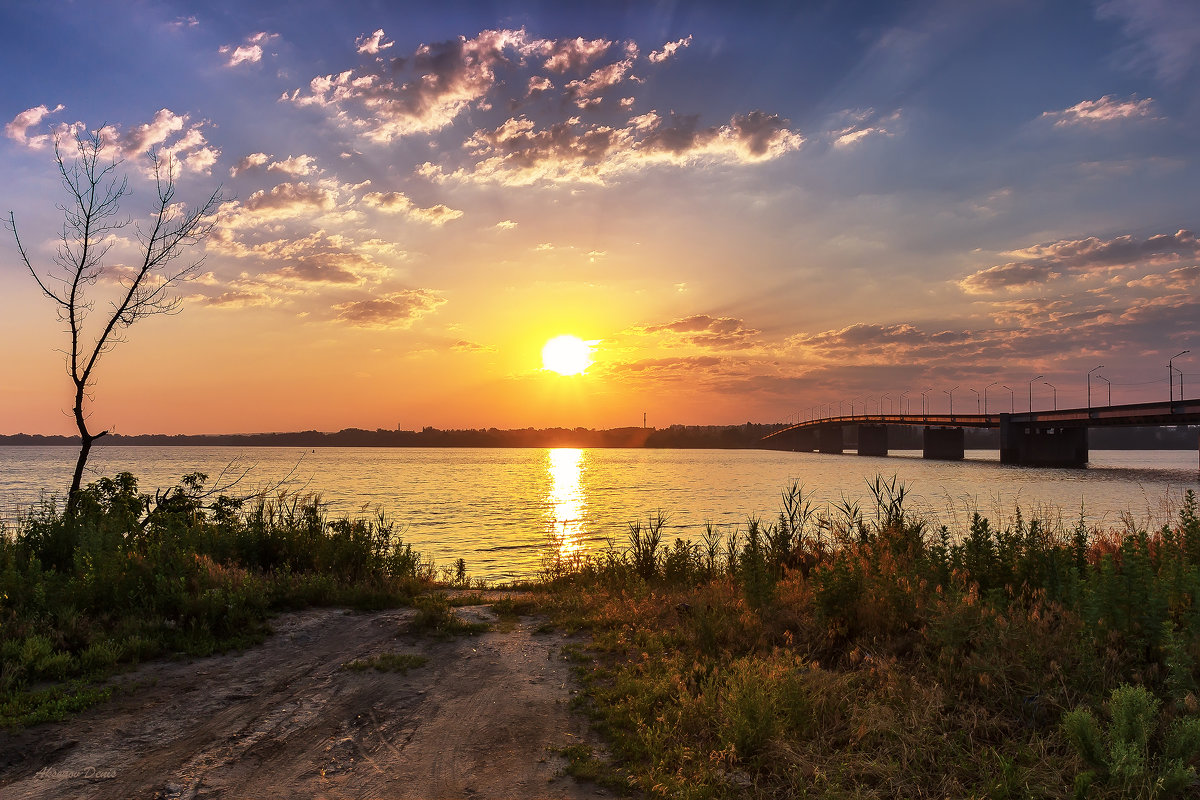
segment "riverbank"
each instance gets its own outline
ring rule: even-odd
[[[522,673],[523,654],[575,667],[579,710],[591,718],[597,737],[560,742],[568,773],[611,791],[680,797],[1173,797],[1195,791],[1200,744],[1200,517],[1189,492],[1174,524],[1155,530],[1099,530],[1016,517],[995,527],[978,513],[960,530],[908,511],[905,486],[877,479],[871,507],[848,501],[818,514],[798,486],[785,493],[779,516],[731,532],[712,526],[698,542],[672,541],[661,515],[633,524],[627,542],[593,553],[557,550],[528,596],[447,598],[446,582],[475,593],[464,564],[436,574],[385,520],[328,519],[317,502],[285,501],[238,507],[234,500],[206,497],[199,476],[154,499],[138,493],[131,475],[91,486],[74,522],[48,508],[0,548],[0,712],[16,740],[0,782],[82,774],[103,764],[72,759],[78,739],[52,720],[88,719],[97,731],[156,730],[154,720],[170,718],[180,748],[159,766],[136,766],[137,792],[162,779],[182,796],[202,772],[214,787],[267,789],[244,781],[275,750],[309,783],[286,783],[283,770],[262,773],[303,794],[312,794],[323,762],[345,737],[328,725],[375,715],[380,736],[354,743],[356,785],[378,759],[396,757],[388,771],[422,769],[464,736],[438,730],[456,716],[503,730],[528,705],[515,690],[543,674]],[[420,711],[401,696],[431,663],[458,709],[428,730],[429,747],[407,751],[405,720]],[[197,697],[172,710],[152,702],[156,684],[135,677],[148,668],[194,683]],[[356,691],[354,661],[374,677],[374,666],[402,670],[343,707],[332,699]],[[275,618],[279,631],[315,618],[304,638],[264,637],[268,616],[288,608],[310,609]],[[513,771],[534,757],[510,740],[485,739],[478,752],[514,753]],[[557,671],[555,688],[533,705],[560,713],[573,693]],[[228,664],[195,681],[188,667],[159,661],[163,655]],[[487,639],[494,674],[462,672]],[[147,702],[144,720],[120,722],[141,696]],[[246,689],[250,676],[270,676],[272,658],[291,667]],[[183,732],[188,718],[207,732],[190,745]],[[387,796],[396,786],[365,783],[367,793]],[[463,794],[474,784],[427,784]],[[199,768],[182,759],[187,749],[202,754]],[[264,693],[274,698],[270,709],[252,705]],[[244,655],[207,655],[240,646]],[[204,707],[208,695],[230,704]],[[309,708],[308,695],[330,699]]]

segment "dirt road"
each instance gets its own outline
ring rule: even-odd
[[[563,761],[547,749],[580,741],[586,733],[583,723],[568,714],[571,675],[560,651],[564,638],[557,634],[537,634],[529,617],[491,632],[441,642],[404,632],[411,609],[364,613],[317,609],[280,616],[273,621],[274,635],[248,651],[195,660],[151,663],[117,679],[122,687],[113,700],[67,723],[45,725],[15,734],[0,732],[0,798],[21,798],[189,798],[604,798],[611,794],[558,775]],[[405,673],[345,670],[344,663],[387,652],[420,654],[429,661]],[[467,620],[495,620],[485,605],[455,609]]]

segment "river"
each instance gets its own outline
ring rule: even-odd
[[[751,450],[384,448],[107,447],[93,449],[89,480],[127,470],[138,476],[142,492],[168,487],[190,472],[246,476],[228,493],[247,494],[264,489],[319,494],[337,516],[382,510],[398,523],[404,540],[442,566],[462,556],[472,576],[494,581],[536,574],[552,536],[567,548],[594,549],[611,539],[623,541],[629,523],[660,510],[668,519],[667,536],[697,537],[707,521],[732,529],[753,516],[772,518],[779,509],[781,491],[796,481],[819,509],[844,500],[860,503],[865,514],[873,508],[868,481],[894,476],[909,489],[908,508],[934,516],[955,530],[977,509],[994,521],[1010,520],[1015,508],[1072,526],[1082,512],[1089,525],[1119,529],[1128,521],[1151,528],[1174,518],[1185,490],[1200,488],[1196,451],[1093,451],[1088,469],[1050,469],[1000,465],[995,451],[970,451],[962,462],[928,461],[917,452],[899,451],[885,458]],[[0,519],[10,519],[45,498],[66,491],[76,451],[68,447],[0,447]]]

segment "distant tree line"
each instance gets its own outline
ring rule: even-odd
[[[585,428],[463,429],[440,429],[428,426],[419,431],[349,428],[335,432],[307,431],[276,433],[198,435],[143,434],[130,436],[113,433],[96,442],[96,446],[125,446],[350,447],[604,447],[725,449],[756,448],[764,436],[782,428],[782,424],[747,423],[739,425],[672,426],[662,429],[630,427],[597,430]],[[1091,449],[1197,449],[1200,426],[1181,426],[1173,428],[1095,428],[1088,435]],[[17,434],[0,436],[0,446],[79,446],[79,437]],[[920,449],[923,441],[920,426],[897,426],[888,430],[891,449]],[[998,448],[998,431],[982,429],[966,429],[967,449]],[[845,443],[848,450],[856,447],[857,427],[847,425]]]

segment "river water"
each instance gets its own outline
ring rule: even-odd
[[[868,482],[894,476],[909,489],[908,508],[934,516],[955,530],[976,509],[997,522],[1010,519],[1015,509],[1072,526],[1082,512],[1089,525],[1120,529],[1129,521],[1151,528],[1173,519],[1186,489],[1200,489],[1196,451],[1093,451],[1088,469],[1048,469],[1000,465],[995,451],[970,451],[962,462],[928,461],[915,452],[899,451],[887,458],[750,450],[382,448],[107,447],[93,449],[89,480],[127,470],[138,476],[142,492],[168,487],[190,472],[244,476],[229,494],[247,494],[264,489],[319,494],[337,516],[384,510],[416,549],[442,566],[462,556],[472,576],[494,581],[535,575],[552,540],[562,549],[594,549],[611,539],[622,543],[629,523],[660,511],[668,518],[668,536],[698,537],[707,521],[732,529],[754,516],[768,520],[778,512],[781,491],[796,481],[819,510],[842,501],[859,502],[865,514],[874,507]],[[11,519],[43,498],[66,492],[76,452],[70,447],[0,447],[0,519]]]

